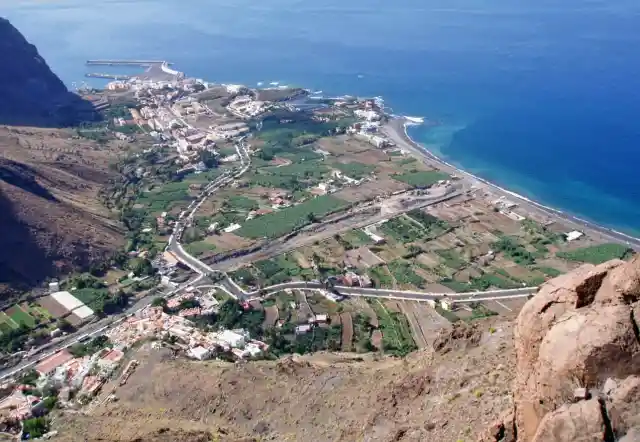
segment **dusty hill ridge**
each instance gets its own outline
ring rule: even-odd
[[[69,413],[60,419],[60,441],[157,441],[191,432],[190,438],[173,440],[197,441],[204,435],[210,435],[210,440],[229,441],[412,441],[416,442],[469,440],[497,417],[500,411],[511,403],[507,389],[511,379],[506,361],[513,357],[510,323],[489,321],[477,323],[469,332],[445,334],[439,339],[441,351],[425,350],[401,359],[365,355],[320,353],[313,355],[237,365],[212,361],[202,362],[174,360],[164,350],[142,349],[133,357],[142,362],[125,387],[116,388],[117,401],[93,408],[86,414]],[[105,385],[106,395],[113,387]]]
[[[87,141],[75,140],[66,130],[50,129],[0,127],[0,228],[3,233],[0,237],[0,293],[9,293],[30,288],[47,278],[57,276],[75,269],[84,269],[112,254],[123,242],[122,230],[99,203],[98,192],[113,174],[107,167],[110,150]]]
[[[110,150],[92,143],[72,139],[70,133],[57,129],[45,130],[33,128],[29,126],[52,127],[64,126],[96,116],[92,106],[75,94],[70,93],[62,82],[51,70],[35,48],[6,19],[0,18],[0,54],[3,64],[0,74],[0,124],[10,124],[22,128],[0,127],[0,231],[0,294],[13,293],[33,287],[48,277],[56,276],[74,269],[87,268],[94,262],[110,254],[122,244],[122,232],[100,207],[97,198],[98,189],[114,174],[106,168]],[[10,301],[5,295],[0,301]]]

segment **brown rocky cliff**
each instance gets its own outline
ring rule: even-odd
[[[574,271],[546,283],[521,311],[515,326],[516,374],[514,389],[515,410],[512,422],[504,421],[493,427],[488,440],[515,440],[527,442],[596,441],[637,440],[633,434],[640,433],[640,339],[638,328],[640,317],[640,256],[629,262],[615,260],[596,266],[587,264]]]

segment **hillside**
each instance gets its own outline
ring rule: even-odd
[[[107,168],[112,149],[87,141],[74,139],[71,132],[55,129],[0,127],[0,209],[3,215],[0,219],[0,228],[3,233],[0,237],[0,293],[4,295],[39,284],[43,279],[81,268],[86,268],[114,252],[123,242],[122,230],[99,203],[98,191],[114,173]]]
[[[50,69],[38,52],[9,21],[0,17],[0,57],[3,62],[3,67],[0,71],[0,124],[7,124],[23,126],[57,127],[69,125],[79,121],[94,118],[92,105],[75,94],[70,93],[62,82]]]
[[[94,408],[88,415],[70,414],[63,419],[61,440],[147,441],[172,440],[201,440],[354,441],[360,440],[383,441],[446,441],[465,440],[499,416],[500,411],[511,404],[508,389],[512,379],[506,361],[512,359],[511,326],[507,323],[485,321],[472,328],[458,328],[437,338],[436,349],[418,352],[405,359],[347,354],[324,354],[236,365],[212,361],[201,363],[172,359],[168,352],[146,348],[134,355],[142,363],[125,386],[117,389],[118,401]],[[107,385],[104,390],[109,393],[112,387]]]
[[[39,129],[31,127],[59,127],[94,118],[95,114],[91,105],[77,95],[70,93],[59,78],[52,72],[38,52],[7,20],[0,18],[0,56],[4,62],[0,75],[0,124],[8,124],[15,127],[0,126],[0,230],[0,294],[3,301],[7,300],[6,294],[28,289],[48,278],[76,269],[84,268],[112,253],[122,244],[122,232],[98,204],[97,193],[113,173],[106,169],[112,150],[107,147],[79,140],[69,131],[58,129]]]

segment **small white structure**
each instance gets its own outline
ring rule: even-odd
[[[248,343],[245,348],[245,350],[249,352],[250,356],[257,356],[261,354],[262,350],[259,345],[252,343]]]
[[[584,233],[579,231],[575,231],[575,230],[566,234],[566,240],[569,241],[573,241],[578,239],[585,235],[584,234]]]
[[[49,292],[52,293],[58,292],[60,290],[59,283],[58,281],[51,281],[53,282],[49,283]]]
[[[441,302],[441,306],[443,310],[451,311],[454,309],[455,305],[455,304],[453,301],[445,299],[444,298]]]
[[[240,229],[241,225],[236,223],[230,225],[224,229],[222,230],[226,233],[230,233],[236,230]]]
[[[85,305],[82,306],[77,308],[72,311],[73,314],[84,320],[90,318],[94,313],[92,309]]]
[[[328,316],[325,314],[317,314],[313,317],[309,318],[309,323],[326,323],[328,320]]]
[[[219,339],[223,341],[233,348],[243,348],[246,342],[245,337],[241,334],[234,331],[229,330],[225,330],[218,335]]]
[[[209,359],[211,356],[211,351],[208,349],[201,346],[197,346],[190,349],[189,348],[188,355],[191,357],[198,360],[202,360]]]
[[[300,325],[295,328],[295,334],[305,334],[309,332],[312,328],[312,326],[308,324],[303,324],[305,325]]]

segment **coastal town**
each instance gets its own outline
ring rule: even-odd
[[[172,358],[244,364],[254,360],[325,351],[386,354],[398,358],[428,346],[434,335],[460,321],[469,322],[492,316],[514,317],[542,283],[583,264],[629,258],[637,245],[631,238],[559,214],[459,170],[423,150],[409,139],[406,128],[421,121],[388,115],[383,98],[329,97],[306,89],[277,85],[266,88],[214,83],[186,76],[163,61],[138,62],[147,71],[137,76],[119,76],[102,90],[81,91],[107,118],[77,130],[77,137],[114,139],[126,153],[118,167],[125,178],[104,192],[104,202],[129,229],[127,244],[119,259],[100,271],[48,282],[46,292],[14,305],[0,314],[3,351],[1,415],[3,431],[27,439],[55,437],[49,414],[56,408],[86,413],[106,403],[116,403],[130,376],[145,365],[138,352],[169,352]],[[115,60],[92,60],[89,65],[118,66]]]

